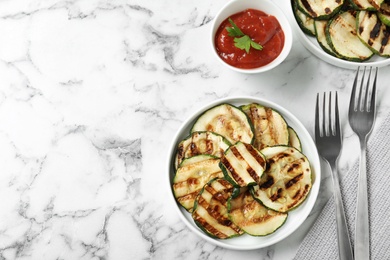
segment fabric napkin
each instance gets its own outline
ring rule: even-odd
[[[381,125],[375,129],[369,138],[367,149],[367,166],[369,203],[370,229],[371,235],[370,239],[371,251],[371,259],[390,259],[390,156],[390,114],[388,114]],[[338,259],[338,250],[336,230],[335,209],[335,204],[333,195],[326,204],[322,211],[301,244],[294,259],[298,260],[307,259],[329,259],[333,260]],[[352,245],[354,245],[355,224],[357,187],[358,183],[359,161],[356,161],[348,173],[343,175],[340,182],[342,191]],[[360,149],[355,151],[360,152]]]

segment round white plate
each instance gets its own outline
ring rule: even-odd
[[[319,156],[314,141],[306,129],[298,119],[288,111],[282,107],[274,103],[261,98],[245,97],[232,97],[217,100],[201,108],[187,119],[178,130],[169,148],[167,163],[167,176],[170,192],[170,198],[176,209],[180,217],[184,222],[193,232],[209,242],[221,247],[238,250],[251,250],[266,247],[276,243],[282,240],[291,234],[304,222],[311,211],[317,198],[319,190],[321,177]],[[175,174],[174,165],[174,159],[176,152],[176,148],[179,142],[190,134],[191,127],[196,119],[206,110],[219,104],[228,103],[237,106],[253,102],[258,103],[264,106],[270,107],[276,110],[285,118],[287,122],[297,133],[300,138],[302,146],[302,150],[309,160],[311,164],[313,175],[313,186],[306,200],[297,208],[290,212],[284,225],[278,229],[275,233],[262,237],[256,237],[245,234],[241,236],[224,240],[211,238],[198,228],[192,219],[191,215],[182,207],[175,200],[172,190],[172,182]]]
[[[292,24],[292,28],[294,33],[298,38],[301,43],[312,53],[319,58],[330,64],[343,68],[348,69],[356,69],[360,66],[361,67],[365,66],[367,67],[371,66],[376,67],[382,67],[386,66],[390,64],[390,58],[386,58],[375,55],[367,61],[363,62],[355,62],[343,60],[335,57],[325,52],[320,46],[317,41],[315,37],[307,35],[301,30],[293,14],[292,6],[291,5],[291,1],[289,1],[289,10],[288,12],[289,18]]]

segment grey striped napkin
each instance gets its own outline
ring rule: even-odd
[[[370,242],[371,246],[371,259],[390,259],[390,157],[390,114],[388,114],[379,128],[375,128],[368,141],[367,154],[367,161],[370,210],[369,208],[371,238]],[[336,231],[336,226],[334,200],[332,195],[300,246],[294,259],[298,260],[307,259],[329,259],[333,260],[338,259],[338,253]],[[348,173],[343,175],[341,179],[341,186],[344,202],[352,243],[354,243],[357,184],[357,180],[359,169],[359,163],[357,160]]]

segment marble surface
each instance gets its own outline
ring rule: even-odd
[[[234,251],[218,247],[206,242],[191,232],[179,218],[170,199],[170,188],[167,184],[166,155],[172,138],[184,120],[201,106],[222,97],[249,95],[265,98],[284,106],[299,118],[312,135],[316,92],[337,90],[339,95],[344,144],[339,164],[341,174],[345,173],[357,158],[358,140],[347,123],[347,110],[354,71],[335,67],[318,59],[306,50],[295,37],[291,53],[279,67],[260,75],[244,75],[227,70],[213,57],[209,44],[211,21],[226,0],[190,1],[82,0],[11,1],[5,0],[0,2],[0,259],[238,259],[291,259],[314,219],[331,193],[328,169],[323,163],[323,180],[319,199],[311,215],[299,229],[285,240],[270,247],[251,251]],[[383,112],[390,108],[390,67],[379,69],[377,126],[381,123]],[[275,0],[287,12],[287,1]]]

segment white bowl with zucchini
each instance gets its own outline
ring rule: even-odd
[[[205,240],[222,247],[238,250],[250,250],[264,247],[277,243],[291,234],[303,223],[311,211],[317,198],[321,177],[319,157],[316,147],[310,135],[297,118],[284,108],[272,102],[260,98],[244,97],[232,97],[215,101],[201,108],[187,119],[179,129],[170,147],[167,166],[169,186],[171,193],[171,198],[180,217],[190,229]]]
[[[360,66],[369,66],[382,67],[390,64],[390,0],[327,0],[323,1],[307,0],[290,0],[295,29],[300,40],[305,47],[318,57],[334,65],[349,69],[354,69]]]

